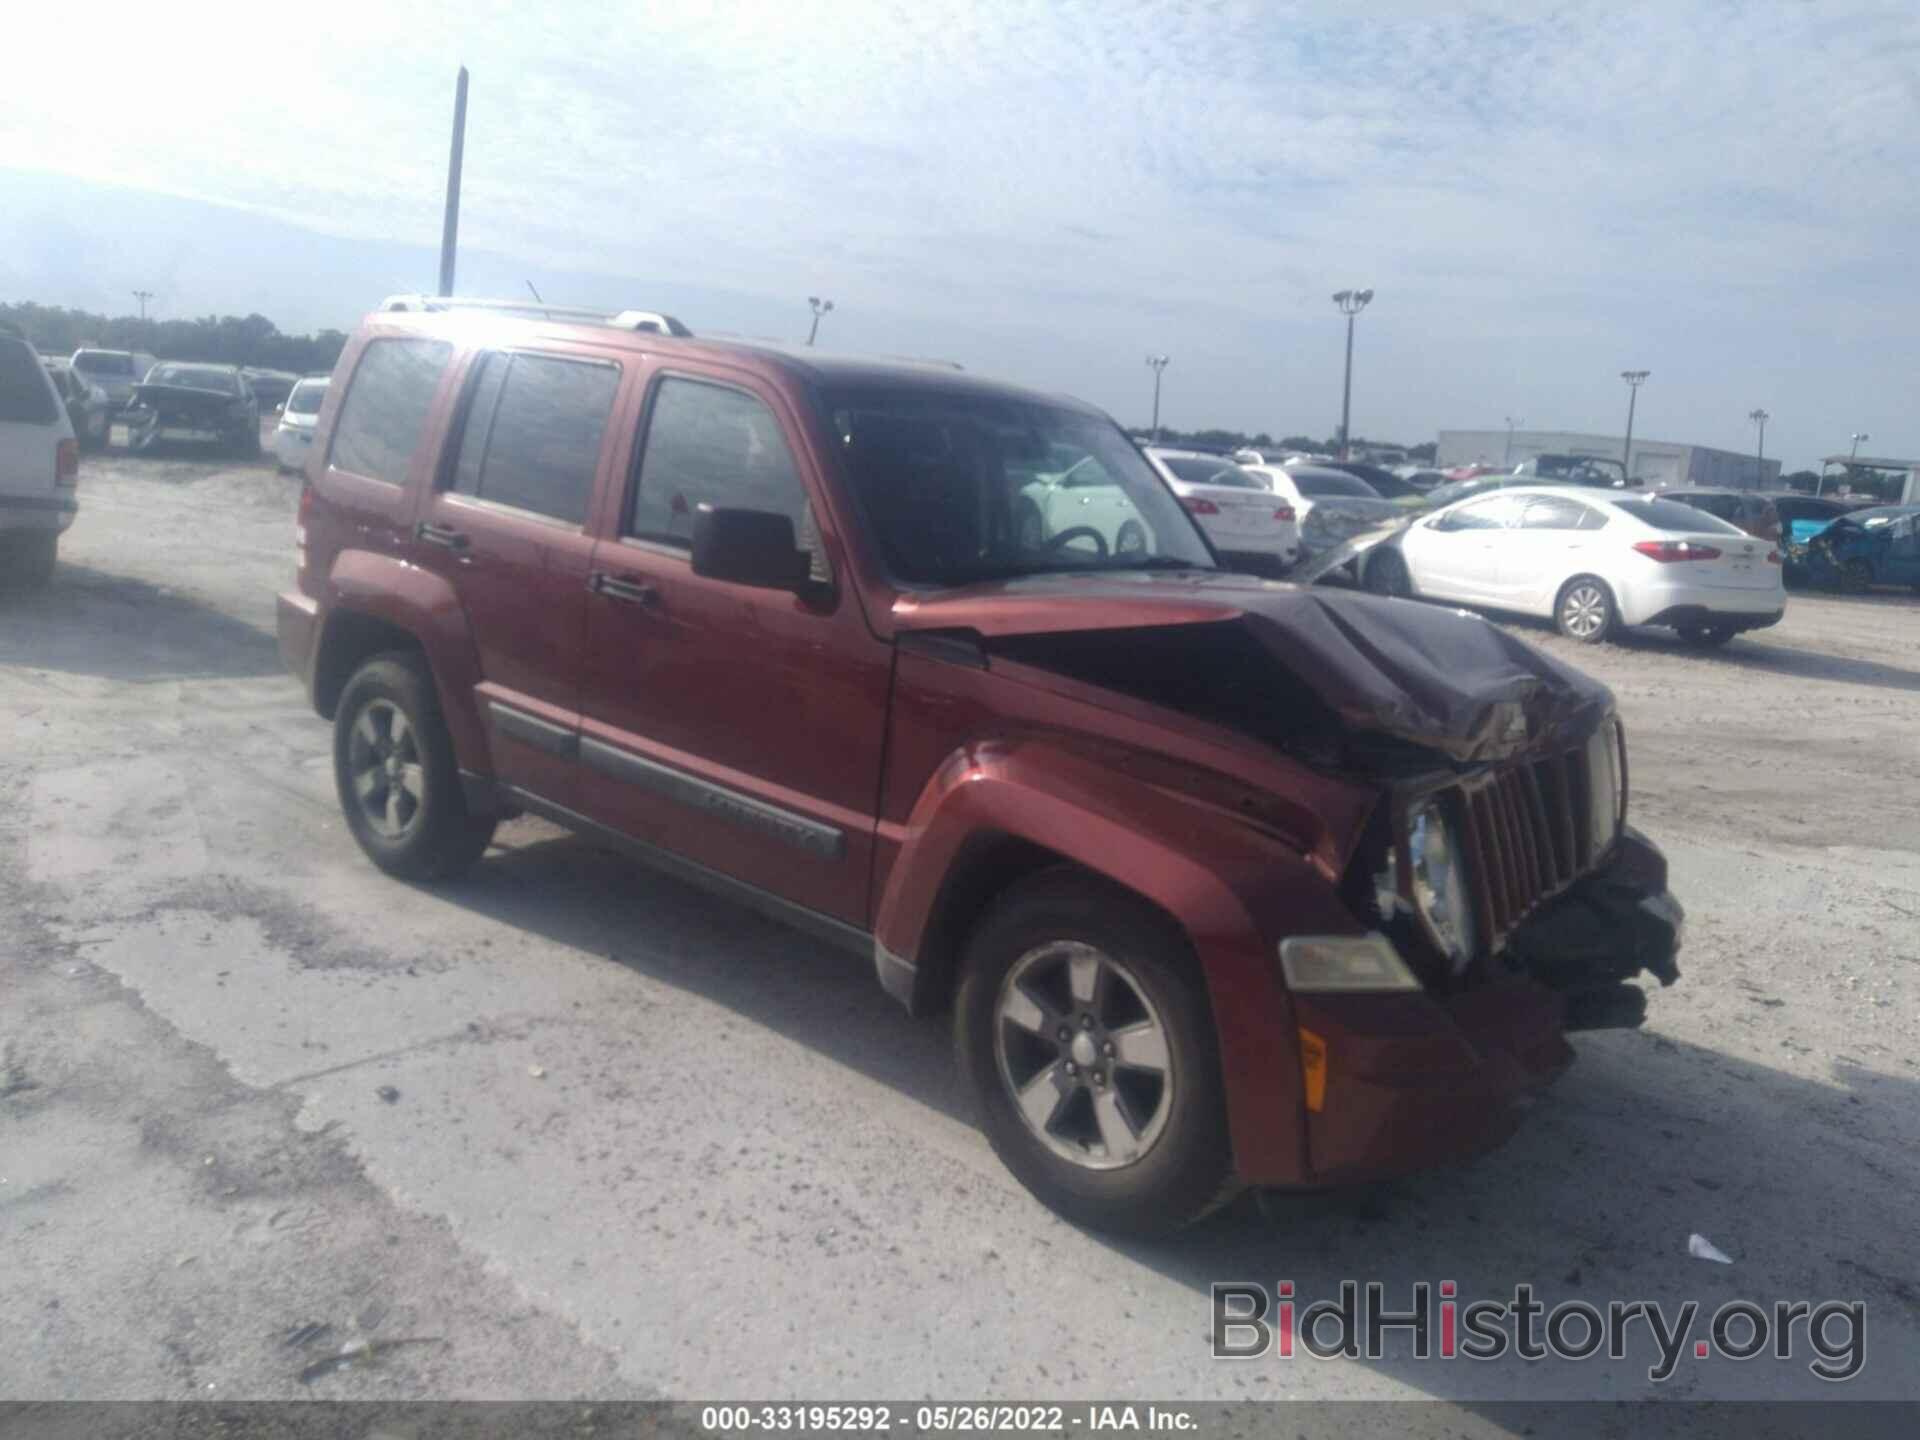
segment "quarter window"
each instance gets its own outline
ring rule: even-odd
[[[609,363],[525,354],[490,353],[482,358],[471,389],[451,486],[455,492],[574,524],[584,524],[605,431],[619,383],[619,368]]]
[[[400,486],[405,482],[412,455],[420,443],[438,383],[452,355],[449,342],[405,339],[376,339],[367,346],[357,365],[332,438],[329,467]]]
[[[791,518],[799,544],[809,548],[812,527],[804,489],[777,420],[767,406],[750,394],[720,385],[670,376],[658,383],[626,531],[631,536],[690,547],[694,513],[701,504],[780,513]]]

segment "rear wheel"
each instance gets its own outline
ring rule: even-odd
[[[1207,997],[1183,937],[1160,913],[1125,893],[1065,869],[1037,875],[1002,896],[978,927],[968,946],[955,1017],[955,1046],[989,1140],[1007,1168],[1044,1203],[1078,1224],[1118,1233],[1163,1234],[1201,1218],[1234,1192],[1217,1048]]]
[[[382,654],[364,664],[345,685],[335,714],[335,781],[347,824],[368,857],[386,872],[411,881],[452,878],[471,866],[488,847],[497,821],[468,813],[449,736],[442,721],[430,672],[419,654],[404,651]]]
[[[1719,625],[1715,626],[1677,626],[1679,637],[1687,644],[1702,648],[1718,647],[1727,644],[1737,632],[1730,626]]]
[[[1554,614],[1557,627],[1562,634],[1581,643],[1601,643],[1613,634],[1618,624],[1614,597],[1605,582],[1593,576],[1576,576],[1563,586],[1556,600]]]
[[[1137,521],[1127,520],[1120,528],[1116,537],[1115,554],[1121,556],[1141,556],[1147,552],[1147,535],[1143,526]]]
[[[36,590],[49,583],[56,569],[58,534],[49,532],[31,532],[0,538],[0,588],[19,590]]]

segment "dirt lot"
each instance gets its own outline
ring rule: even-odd
[[[0,1154],[0,1397],[810,1396],[819,1397],[1540,1397],[1919,1396],[1920,1268],[1913,1218],[1920,1171],[1920,804],[1920,609],[1907,599],[1795,598],[1781,627],[1704,656],[1657,637],[1593,651],[1527,631],[1614,686],[1630,730],[1634,819],[1667,847],[1690,920],[1682,983],[1654,996],[1645,1030],[1582,1037],[1580,1062],[1507,1147],[1473,1165],[1358,1192],[1252,1200],[1177,1244],[1119,1247],[1061,1225],[1014,1186],[966,1119],[941,1022],[905,1022],[862,964],[525,820],[467,881],[433,892],[388,882],[361,859],[336,816],[325,730],[279,667],[271,596],[290,579],[293,481],[189,457],[90,460],[59,575],[46,593],[0,605]],[[1342,1278],[1381,1279],[1403,1301],[1415,1280],[1458,1280],[1463,1298],[1504,1295],[1522,1281],[1555,1300],[1863,1299],[1868,1364],[1847,1386],[1823,1386],[1805,1360],[1686,1360],[1657,1387],[1644,1332],[1620,1362],[1424,1361],[1210,1361],[1208,1283],[1292,1279],[1301,1297],[1333,1296]],[[360,1337],[412,1341],[357,1367],[301,1375]],[[1729,1267],[1687,1257],[1691,1231],[1734,1257]]]

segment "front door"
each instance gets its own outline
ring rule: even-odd
[[[1514,498],[1498,494],[1473,500],[1413,527],[1402,544],[1415,585],[1420,594],[1475,604],[1498,605],[1499,552],[1510,521],[1521,507]]]
[[[724,367],[687,366],[652,378],[626,502],[593,556],[581,755],[585,813],[634,837],[819,913],[864,927],[868,884],[892,656],[871,633],[848,586],[833,586],[829,546],[820,539],[808,486],[818,486],[795,418],[775,393]],[[755,588],[693,575],[690,562],[691,520],[699,504],[782,513],[792,519],[799,544],[814,551],[817,584],[806,594]]]
[[[500,351],[478,353],[468,371],[454,447],[446,457],[411,547],[417,562],[447,577],[458,595],[477,647],[481,680],[475,697],[489,730],[495,777],[564,806],[574,805],[587,587],[593,543],[584,527],[603,451],[616,439],[608,423],[620,384],[620,366],[587,353]]]

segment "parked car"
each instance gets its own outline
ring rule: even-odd
[[[0,588],[35,588],[48,582],[55,570],[59,537],[71,525],[78,511],[79,447],[67,410],[51,376],[25,339],[0,333]]]
[[[1790,582],[1806,578],[1808,571],[1808,544],[1813,537],[1842,515],[1874,506],[1874,502],[1817,497],[1790,492],[1769,494],[1781,522],[1785,578]]]
[[[1565,1029],[1640,1023],[1646,992],[1623,982],[1643,970],[1673,981],[1680,920],[1659,850],[1625,823],[1623,736],[1606,688],[1474,617],[1352,593],[1316,592],[1219,571],[1190,516],[1112,419],[1089,407],[959,373],[580,321],[460,323],[427,299],[368,317],[342,352],[300,503],[294,588],[278,604],[281,651],[332,726],[335,775],[347,826],[375,865],[407,879],[434,880],[472,867],[505,814],[537,813],[848,948],[912,1014],[952,1008],[957,1056],[993,1148],[1035,1194],[1081,1224],[1158,1232],[1202,1216],[1242,1185],[1329,1185],[1461,1156],[1509,1134],[1525,1099],[1569,1064]],[[1016,518],[1033,476],[1091,456],[1146,523],[1157,562],[1026,534]]]
[[[281,471],[304,471],[309,454],[320,409],[330,382],[327,377],[311,377],[295,383],[282,405],[272,444],[277,468]]]
[[[283,404],[301,377],[290,372],[252,367],[243,367],[241,372],[261,407],[275,407]]]
[[[1427,503],[1425,492],[1407,480],[1377,465],[1355,461],[1345,462],[1336,461],[1328,463],[1327,468],[1338,470],[1363,480],[1376,494],[1403,508],[1423,509]]]
[[[1854,511],[1833,520],[1807,543],[1809,569],[1815,584],[1849,593],[1863,593],[1875,585],[1920,586],[1920,505],[1879,506]]]
[[[1216,455],[1149,445],[1142,450],[1188,512],[1193,515],[1228,569],[1277,577],[1299,558],[1301,545],[1297,513],[1288,501],[1275,497],[1263,480]]]
[[[1449,480],[1446,472],[1432,467],[1416,465],[1403,465],[1396,468],[1394,474],[1424,494],[1430,492]]]
[[[1366,586],[1380,594],[1417,597],[1551,618],[1564,636],[1596,644],[1631,626],[1670,626],[1692,645],[1721,645],[1738,633],[1779,623],[1786,604],[1779,549],[1703,512],[1669,500],[1533,485],[1472,497],[1413,522],[1391,539],[1354,558]]]
[[[76,350],[70,358],[71,366],[107,392],[114,413],[123,411],[133,404],[135,388],[157,361],[148,353],[88,347]]]
[[[242,456],[260,452],[259,406],[237,366],[204,363],[160,362],[134,390],[134,407],[127,415],[129,448],[142,452],[158,441],[215,442]]]
[[[83,450],[105,449],[109,438],[112,406],[107,392],[64,360],[42,356],[42,364],[47,370],[66,409],[77,440]]]
[[[1292,504],[1300,522],[1302,551],[1305,558],[1321,554],[1368,530],[1402,517],[1404,510],[1379,495],[1366,482],[1346,472],[1326,466],[1291,464],[1245,466],[1249,472],[1262,478],[1274,492]]]
[[[1527,459],[1514,467],[1512,473],[1530,483],[1554,483],[1596,488],[1626,489],[1639,487],[1642,482],[1627,475],[1623,462],[1606,457],[1549,453]]]
[[[1075,451],[1069,446],[1057,446],[1047,453],[1012,462],[1025,479],[1014,508],[1014,521],[1021,544],[1030,548],[1083,551],[1104,559],[1111,556],[1146,558],[1158,552],[1157,539],[1150,517],[1141,512],[1127,484],[1096,454]]]
[[[1656,496],[1704,511],[1757,538],[1776,544],[1782,539],[1780,517],[1773,502],[1765,495],[1757,491],[1695,487],[1660,489]]]

